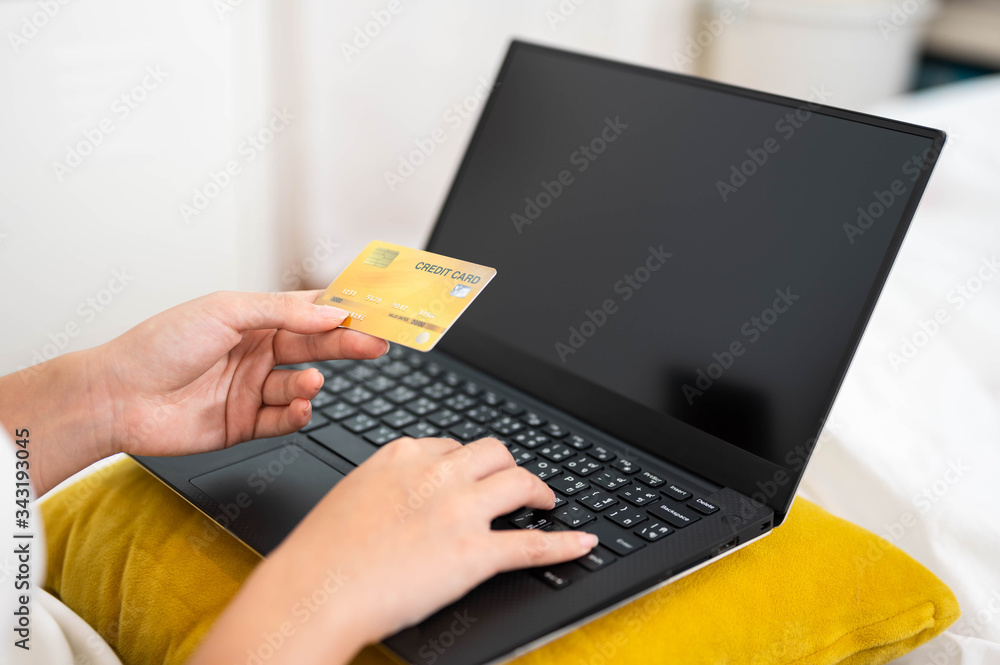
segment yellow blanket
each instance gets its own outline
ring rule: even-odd
[[[518,664],[626,664],[669,661],[691,664],[868,664],[888,662],[939,634],[959,617],[959,607],[950,589],[933,574],[890,543],[799,498],[785,524],[763,540],[517,660]],[[128,665],[183,664],[259,558],[130,460],[123,460],[41,502],[49,547],[47,588],[94,627]],[[388,665],[391,661],[372,647],[359,654],[355,665]]]

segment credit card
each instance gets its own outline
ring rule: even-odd
[[[497,273],[495,269],[424,251],[374,240],[331,284],[314,303],[336,306],[351,312],[341,327],[358,330],[421,351],[428,351],[435,345]]]

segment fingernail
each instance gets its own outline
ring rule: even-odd
[[[319,318],[326,319],[338,319],[343,320],[349,316],[349,312],[343,309],[337,307],[325,305],[318,305],[316,310]]]
[[[580,533],[578,536],[579,542],[582,548],[586,548],[588,551],[596,547],[599,541],[598,537],[596,535],[588,533]]]

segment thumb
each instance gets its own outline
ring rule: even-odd
[[[220,321],[238,332],[259,329],[282,329],[301,334],[311,334],[327,331],[338,327],[350,313],[338,307],[311,304],[317,292],[273,293],[231,292],[218,292],[205,297],[204,306]]]

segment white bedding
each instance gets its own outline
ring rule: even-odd
[[[954,590],[964,614],[945,634],[896,662],[908,665],[974,665],[1000,662],[1000,340],[1000,220],[1000,76],[946,87],[879,106],[871,112],[946,130],[948,140],[833,411],[829,424],[800,488],[800,493],[836,514],[886,537],[933,571]],[[936,314],[943,323],[931,324]],[[904,338],[914,345],[904,349]]]

